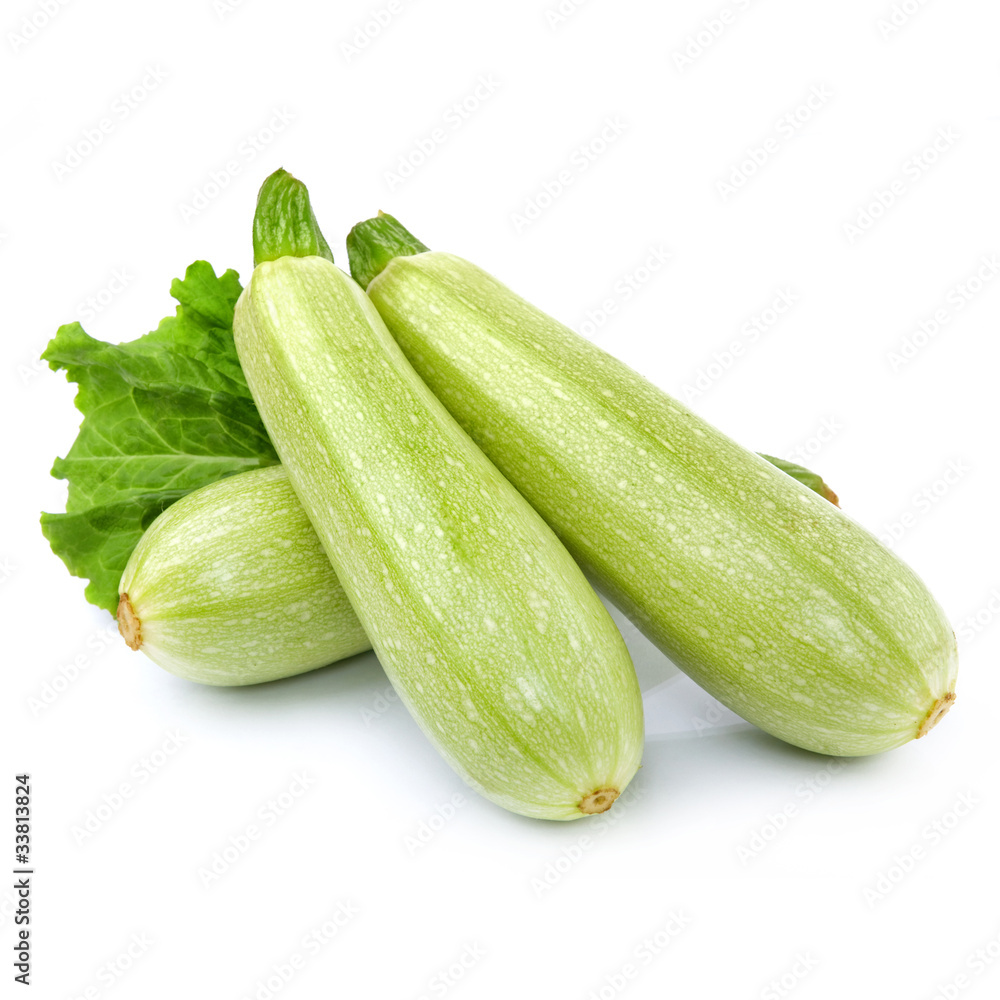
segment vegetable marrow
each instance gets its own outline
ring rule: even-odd
[[[640,629],[705,689],[741,716],[787,742],[828,755],[863,755],[894,748],[928,732],[953,702],[957,660],[955,637],[942,611],[913,571],[837,508],[717,430],[620,362],[523,300],[489,274],[457,256],[429,251],[392,217],[383,215],[355,227],[348,240],[352,271],[418,373],[494,463],[546,519],[579,562]]]
[[[236,306],[234,330],[237,350],[253,397],[294,489],[391,681],[427,736],[466,782],[503,807],[528,816],[567,820],[609,808],[640,766],[643,732],[641,698],[628,652],[606,609],[549,527],[484,456],[415,374],[360,287],[332,263],[318,233],[304,186],[280,170],[261,188],[254,233],[256,267]]]
[[[281,465],[266,468],[237,474],[186,495],[153,521],[132,553],[120,582],[117,609],[119,630],[127,644],[173,674],[202,684],[231,686],[263,683],[315,669],[372,648]],[[825,487],[819,477],[801,469],[800,473]]]
[[[281,465],[234,475],[186,495],[161,514],[146,531],[131,556],[121,579],[117,618],[121,635],[132,649],[141,650],[162,668],[186,679],[212,685],[248,685],[306,672],[371,648],[370,644]]]

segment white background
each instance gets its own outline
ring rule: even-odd
[[[998,280],[958,291],[999,248],[997,6],[987,0],[908,0],[892,26],[893,2],[586,2],[555,24],[550,2],[405,0],[379,28],[369,0],[67,2],[29,39],[23,16],[43,22],[42,5],[9,0],[2,9],[2,415],[6,450],[0,552],[4,625],[2,808],[12,810],[13,774],[28,769],[34,782],[34,992],[37,997],[493,997],[870,998],[995,997],[1000,989],[996,670],[1000,592],[996,525]],[[388,685],[372,655],[259,689],[207,690],[171,677],[126,648],[44,543],[37,512],[61,509],[66,487],[47,473],[75,436],[73,389],[35,360],[51,336],[124,270],[131,280],[84,326],[106,341],[132,340],[173,310],[168,283],[198,257],[249,276],[251,211],[261,179],[282,165],[309,183],[318,217],[342,265],[346,229],[381,208],[394,213],[429,245],[466,256],[577,329],[610,297],[615,314],[585,328],[593,338],[753,449],[807,457],[840,494],[845,511],[893,543],[926,580],[959,631],[962,664],[957,707],[927,740],[844,766],[782,744],[726,714],[626,625],[648,706],[646,766],[608,816],[566,825],[525,820],[467,793],[398,705],[379,701]],[[253,823],[263,834],[207,888],[197,873]],[[124,781],[134,793],[94,835],[73,834]],[[68,173],[55,168],[104,116],[114,129]],[[754,341],[743,330],[784,290],[795,305]],[[312,784],[272,826],[260,813],[304,772]],[[630,298],[614,290],[657,249],[670,257]],[[41,711],[29,707],[78,655],[89,664]],[[165,78],[122,118],[110,109],[152,69]],[[527,227],[517,221],[564,169],[572,180]],[[445,140],[402,182],[392,177],[436,128]],[[344,905],[357,913],[322,946],[303,941]],[[143,762],[177,731],[185,741],[146,781]],[[0,890],[5,980],[13,931],[8,887]],[[738,191],[719,188],[756,148]],[[917,334],[939,308],[947,320],[933,339]],[[367,20],[374,36],[362,51],[345,48]],[[890,357],[912,338],[925,341],[902,366]],[[777,124],[815,93],[797,128]],[[219,192],[212,176],[233,160],[239,169]],[[610,118],[619,124],[614,142],[591,147]],[[465,797],[446,823],[433,817],[456,793]],[[278,111],[291,120],[279,133],[263,132]],[[418,850],[412,844],[429,822],[440,829]]]

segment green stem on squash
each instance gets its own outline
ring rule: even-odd
[[[333,254],[319,227],[312,209],[307,186],[283,169],[279,169],[266,178],[259,191],[253,226],[254,266],[286,256],[304,257],[319,256],[333,262]]]
[[[380,211],[377,216],[355,225],[347,236],[347,245],[351,274],[355,281],[365,290],[394,257],[426,253],[430,248],[421,242],[392,216]]]

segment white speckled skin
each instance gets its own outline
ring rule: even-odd
[[[118,592],[127,593],[142,630],[142,652],[169,672],[199,683],[228,686],[261,683],[308,671],[372,648],[281,465],[237,474],[190,493],[163,512],[145,532],[126,566]]]
[[[601,602],[553,532],[462,431],[411,368],[361,288],[326,259],[285,257],[258,265],[236,306],[236,346],[252,393],[292,483],[393,685],[430,740],[467,782],[503,807],[530,817],[578,819],[581,799],[600,788],[624,789],[640,764],[643,735],[641,697],[626,646]]]
[[[480,268],[447,253],[395,257],[371,283],[367,292],[416,370],[494,463],[548,521],[583,567],[650,638],[703,687],[744,718],[790,743],[826,754],[866,755],[912,740],[937,699],[954,690],[957,661],[955,638],[942,611],[917,576],[874,537],[825,500],[743,448],[621,363],[526,302]]]

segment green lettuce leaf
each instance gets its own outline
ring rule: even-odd
[[[77,438],[66,457],[56,459],[51,475],[69,480],[66,512],[41,514],[42,532],[73,575],[90,579],[85,593],[88,601],[115,614],[121,574],[142,533],[161,511],[192,490],[239,472],[279,461],[251,397],[237,357],[232,332],[234,306],[241,291],[237,273],[229,269],[219,278],[209,264],[200,260],[189,267],[183,281],[174,279],[170,294],[179,302],[175,316],[164,319],[156,330],[130,342],[112,346],[89,337],[77,322],[62,326],[41,357],[55,370],[65,369],[68,380],[79,385],[75,403],[84,416]]]
[[[837,495],[825,482],[821,476],[793,462],[761,453],[761,457],[794,478],[807,487],[839,508],[839,499]]]

